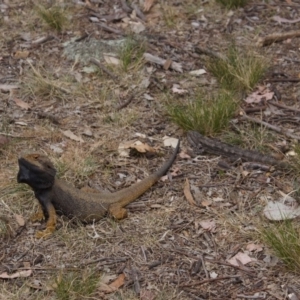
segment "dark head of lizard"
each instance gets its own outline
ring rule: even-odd
[[[127,216],[126,206],[135,200],[145,192],[153,185],[168,171],[175,159],[178,152],[180,143],[179,142],[171,156],[163,166],[154,173],[141,181],[136,183],[129,187],[113,193],[87,190],[80,190],[73,187],[64,181],[56,178],[56,171],[50,160],[44,155],[35,153],[23,156],[18,160],[19,166],[19,171],[17,177],[18,182],[28,184],[33,190],[39,202],[40,206],[39,212],[32,217],[33,221],[42,220],[44,217],[47,221],[46,230],[37,232],[36,237],[44,237],[49,235],[55,230],[56,222],[56,213],[63,214],[70,218],[76,218],[84,222],[89,222],[96,221],[104,217],[107,213],[117,219],[121,219]]]
[[[54,166],[47,156],[38,153],[35,153],[19,158],[18,162],[19,166],[19,171],[17,177],[18,183],[25,183],[29,185],[33,190],[38,189],[44,189],[52,187],[55,181],[56,170]]]

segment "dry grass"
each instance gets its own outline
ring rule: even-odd
[[[234,46],[230,46],[225,59],[211,59],[208,68],[212,74],[216,77],[218,81],[223,88],[233,92],[241,93],[250,92],[262,78],[266,71],[268,66],[268,60],[264,57],[259,55],[255,52],[251,50],[237,49],[237,47],[233,45]]]
[[[69,89],[64,87],[68,81],[67,78],[63,78],[55,79],[51,73],[46,71],[42,69],[38,69],[35,67],[28,61],[32,72],[28,72],[23,82],[22,92],[25,98],[26,97],[37,99],[58,99],[62,101],[66,101],[71,93]]]
[[[53,6],[49,8],[40,5],[36,7],[37,14],[39,15],[39,16],[45,23],[48,27],[55,30],[59,32],[61,32],[66,24],[68,19],[66,10],[59,6]]]
[[[276,224],[266,224],[260,229],[260,233],[263,240],[272,250],[278,258],[279,257],[283,261],[287,268],[299,274],[300,272],[300,226],[296,222],[289,220],[285,220]]]
[[[257,55],[245,60],[234,53],[228,53],[228,64],[221,63],[216,67],[219,71],[218,83],[231,91],[235,96],[227,97],[220,93],[209,74],[204,77],[193,77],[188,74],[190,68],[202,68],[203,60],[193,58],[193,52],[185,38],[191,36],[195,42],[199,42],[199,29],[209,36],[205,19],[199,21],[200,29],[191,28],[191,23],[205,15],[208,24],[215,24],[218,34],[222,35],[228,16],[216,13],[221,9],[213,2],[203,6],[192,1],[182,4],[178,2],[165,5],[159,20],[153,26],[148,22],[150,46],[130,36],[119,54],[122,66],[108,66],[120,79],[116,82],[106,74],[82,72],[86,64],[65,59],[60,51],[63,43],[86,32],[96,39],[114,39],[115,35],[101,30],[88,20],[86,7],[75,6],[74,15],[80,26],[72,28],[67,34],[56,34],[58,38],[30,50],[31,67],[22,74],[23,89],[16,96],[31,104],[31,110],[26,111],[10,101],[0,110],[1,130],[19,138],[11,138],[9,143],[0,149],[0,210],[9,220],[9,225],[16,234],[0,243],[0,274],[7,271],[11,274],[29,265],[34,270],[31,277],[0,280],[0,300],[13,299],[42,300],[61,299],[91,299],[132,300],[139,299],[172,300],[234,298],[238,293],[253,296],[259,282],[262,291],[270,298],[273,293],[284,300],[289,285],[297,286],[298,278],[289,273],[279,264],[275,268],[264,260],[265,253],[250,253],[258,262],[245,266],[251,270],[251,275],[227,265],[226,260],[238,251],[244,251],[248,243],[256,242],[256,229],[264,204],[261,197],[273,197],[277,189],[272,180],[259,181],[276,175],[254,170],[244,172],[243,167],[221,170],[218,163],[221,159],[214,156],[201,156],[194,159],[185,157],[186,152],[193,157],[183,134],[179,127],[198,130],[209,135],[222,132],[220,139],[252,149],[266,150],[267,144],[274,141],[264,128],[235,123],[234,131],[239,133],[228,137],[228,124],[238,105],[235,92],[240,85],[243,92],[249,92],[261,77],[261,70],[255,68]],[[78,188],[87,185],[113,191],[129,185],[158,167],[165,157],[120,158],[117,153],[118,144],[136,138],[136,133],[146,135],[141,140],[153,146],[162,146],[162,136],[181,137],[183,150],[172,169],[179,174],[164,182],[160,181],[129,208],[129,218],[118,222],[108,217],[94,224],[83,224],[59,217],[56,232],[48,240],[35,240],[34,233],[45,225],[27,221],[38,205],[33,193],[27,186],[16,183],[17,157],[23,152],[38,151],[49,155],[57,168],[59,176]],[[25,7],[20,18],[19,4],[12,0],[9,16],[15,16],[16,24],[4,21],[2,46],[8,53],[19,45],[11,45],[9,32],[31,32],[33,38],[46,35],[49,29],[65,31],[65,24],[58,28],[38,26],[31,5]],[[142,61],[142,53],[146,50],[181,63],[187,67],[182,75]],[[103,275],[115,277],[122,272],[126,274],[125,285],[113,293],[105,295],[98,290]],[[189,97],[173,95],[168,108],[177,125],[169,122],[165,115],[165,99],[172,83],[188,84]],[[181,289],[180,284],[195,282],[210,278],[211,274],[224,275],[240,275],[238,279],[223,280]],[[183,184],[188,177],[197,206],[190,205],[183,194]],[[210,46],[222,49],[229,47],[226,38],[209,39]],[[55,124],[49,119],[38,119],[36,113],[45,111],[56,116],[61,123]],[[136,295],[131,269],[137,269],[142,295]],[[201,225],[202,220],[216,220],[216,231],[204,230]],[[83,138],[84,143],[77,143],[62,134],[66,129]],[[4,54],[2,69],[10,65],[19,71],[20,61],[7,61]],[[117,107],[131,95],[135,96],[127,107],[117,111]],[[8,232],[7,223],[0,220],[0,235]],[[15,214],[21,215],[26,221],[24,228],[17,223]],[[58,143],[63,150],[62,154],[55,153],[50,147]],[[125,23],[111,21],[110,25],[122,29]],[[276,179],[286,183],[291,179],[280,174]],[[205,263],[193,274],[194,268],[202,259]],[[151,83],[146,89],[142,83],[145,78]],[[84,129],[90,129],[92,136],[83,135]],[[239,28],[235,25],[233,34],[240,33]],[[34,264],[37,256],[41,256],[41,262]],[[251,32],[245,38],[253,39]],[[113,13],[106,3],[107,12]],[[155,15],[148,19],[155,22]],[[217,16],[220,23],[213,23]],[[77,80],[78,73],[83,77]],[[46,0],[40,4],[46,6]],[[205,95],[217,95],[210,98]],[[18,71],[13,75],[18,78]]]
[[[248,0],[217,0],[215,1],[221,4],[227,8],[229,9],[243,7],[250,1]]]

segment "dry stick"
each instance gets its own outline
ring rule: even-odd
[[[134,292],[135,290],[136,295],[140,295],[141,288],[140,285],[139,280],[140,280],[137,269],[133,267],[131,269],[131,275],[133,282],[134,288]]]
[[[291,31],[282,33],[276,33],[263,37],[258,38],[257,42],[257,46],[266,46],[271,44],[275,42],[279,42],[287,39],[300,36],[300,30],[293,30],[295,31]]]
[[[108,26],[102,23],[96,23],[97,26],[109,32],[114,33],[119,35],[123,35],[123,33],[121,31],[114,28]]]
[[[242,276],[238,275],[232,275],[230,276],[223,276],[215,278],[206,279],[187,284],[182,284],[178,286],[181,287],[191,287],[197,285],[201,285],[205,283],[209,283],[211,282],[223,280],[235,278],[239,278]]]
[[[53,123],[57,125],[61,124],[60,123],[60,122],[57,117],[51,114],[43,112],[37,112],[38,117],[40,118],[44,118],[48,119]]]
[[[261,120],[255,119],[257,118],[252,118],[246,115],[245,114],[242,118],[243,120],[247,120],[252,122],[255,123],[262,125],[270,129],[287,136],[288,137],[293,139],[300,140],[300,136],[295,135],[285,130],[274,125],[272,125],[268,123]]]
[[[16,135],[3,132],[0,132],[0,135],[6,136],[14,138],[23,138],[25,139],[36,138],[36,136],[28,136],[28,137]]]
[[[97,60],[95,58],[91,58],[90,61],[92,63],[96,65],[103,71],[115,80],[115,81],[118,80],[118,77],[115,75],[105,67]]]
[[[132,12],[132,10],[128,5],[126,2],[126,0],[120,0],[122,8],[125,12],[130,13]]]
[[[268,79],[265,81],[270,82],[300,82],[300,79],[298,78],[275,78],[273,79]]]
[[[156,56],[152,55],[148,53],[144,53],[143,56],[146,61],[158,64],[159,65],[164,66],[166,62],[166,60]],[[181,73],[183,72],[182,67],[182,65],[178,63],[174,62],[172,62],[170,66],[170,68]]]
[[[55,38],[54,36],[50,35],[43,37],[31,42],[31,43],[26,46],[26,44],[23,44],[24,47],[29,48],[33,48],[38,46]]]
[[[81,264],[80,263],[79,268],[84,266],[92,264],[101,262],[101,265],[107,265],[122,262],[124,262],[128,260],[128,258],[122,257],[124,258],[120,257],[122,258],[102,258],[94,260],[89,261]],[[108,262],[105,262],[106,261]]]
[[[129,105],[129,104],[133,99],[134,98],[133,95],[131,95],[128,100],[123,103],[122,103],[115,109],[118,111],[124,108]]]
[[[204,54],[213,58],[215,58],[220,59],[225,61],[226,59],[227,58],[223,55],[210,49],[197,46],[196,48],[195,46],[195,52],[199,54]]]
[[[300,113],[300,109],[298,109],[291,107],[281,104],[277,103],[273,101],[269,101],[270,104],[277,107],[284,109],[285,109],[299,113]]]
[[[237,294],[236,296],[241,298],[250,299],[264,299],[264,297],[260,295],[251,295]]]
[[[143,21],[147,20],[146,19],[146,18],[145,16],[136,4],[132,4],[132,8],[133,7],[135,11],[137,16]]]

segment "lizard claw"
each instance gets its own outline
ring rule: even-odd
[[[47,238],[55,231],[55,227],[47,227],[45,230],[39,231],[36,232],[35,236],[40,239],[41,238]]]
[[[30,217],[30,221],[34,223],[35,222],[39,222],[43,220],[44,218],[44,217],[43,213],[38,212],[34,214]]]

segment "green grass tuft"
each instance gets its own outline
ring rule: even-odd
[[[82,299],[89,299],[88,297],[92,295],[96,291],[97,284],[100,280],[100,276],[96,276],[96,274],[91,272],[82,272],[80,275],[71,271],[70,273],[64,274],[60,276],[56,279],[55,288],[55,292],[58,300]]]
[[[285,220],[280,223],[271,224],[267,227],[262,229],[260,233],[263,239],[268,246],[274,251],[275,255],[281,259],[287,267],[289,269],[295,272],[300,273],[300,226],[292,221],[290,220]]]
[[[239,52],[233,45],[228,51],[226,59],[211,59],[208,68],[211,73],[216,77],[222,88],[233,92],[244,93],[252,90],[255,86],[261,79],[265,72],[267,68],[267,64],[266,60],[251,51],[247,52]]]
[[[132,64],[134,63],[134,65],[139,65],[142,60],[144,52],[145,52],[145,46],[143,41],[138,41],[131,36],[126,39],[124,43],[121,47],[119,53],[119,57],[122,63],[122,64],[124,71],[127,71]]]
[[[217,0],[215,1],[221,4],[227,8],[229,9],[243,7],[250,1],[247,0]]]
[[[42,6],[38,6],[37,8],[37,12],[40,17],[50,28],[59,31],[57,32],[61,32],[63,28],[67,21],[66,12],[62,7],[58,6],[54,6],[47,9],[46,8]]]
[[[232,93],[223,91],[216,96],[212,97],[207,97],[201,94],[195,99],[189,100],[188,104],[178,105],[170,104],[167,106],[169,117],[179,126],[185,130],[195,130],[205,135],[209,135],[211,136],[221,131],[227,127],[237,107],[237,103]]]

